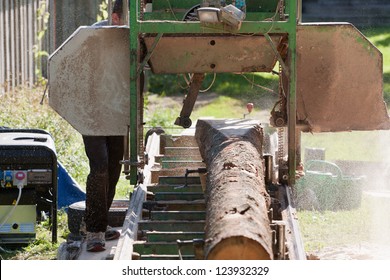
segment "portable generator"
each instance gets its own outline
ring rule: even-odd
[[[0,244],[25,244],[30,242],[36,238],[36,223],[42,220],[43,215],[48,215],[52,233],[52,242],[57,242],[57,160],[54,142],[50,134],[43,130],[33,129],[0,129],[0,240]]]

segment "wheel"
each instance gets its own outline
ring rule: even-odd
[[[70,205],[67,212],[68,218],[68,228],[71,233],[77,235],[80,233],[80,228],[85,212],[85,201],[80,201]],[[108,214],[108,224],[113,227],[120,227],[122,226],[128,209],[129,201],[127,200],[114,200]]]
[[[182,126],[183,128],[187,128],[191,127],[192,123],[191,119],[187,117],[183,117],[181,121],[182,122]]]
[[[200,8],[200,5],[198,4],[194,6],[186,12],[183,18],[183,21],[198,21],[199,19],[197,12],[198,8]]]

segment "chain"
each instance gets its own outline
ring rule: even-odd
[[[139,160],[138,158],[140,168],[143,169],[145,163],[144,146],[144,133],[143,135],[144,127],[144,112],[143,108],[144,104],[144,97],[143,90],[139,92],[138,105],[137,103],[138,115],[138,148]],[[144,16],[145,0],[140,0],[139,4],[140,4],[139,16],[139,20],[144,20]],[[142,83],[145,81],[139,77],[138,76],[138,80]],[[139,85],[139,88],[143,89],[143,85]]]
[[[284,127],[279,127],[278,130],[278,160],[279,168],[283,166],[285,164],[284,160],[285,150],[284,151],[285,143],[285,131]],[[284,93],[283,81],[282,76],[283,78],[283,73],[282,75],[283,70],[281,65],[279,62],[279,101],[280,99],[279,107],[279,111],[281,111],[285,110],[286,101],[286,97]],[[284,4],[284,0],[280,0],[279,5],[279,18],[282,20],[286,19],[285,18],[284,9],[285,5]]]
[[[138,123],[138,153],[140,157],[139,160],[140,167],[143,168],[145,163],[144,152],[144,142],[143,144],[144,138],[143,132],[144,128],[144,110],[143,112],[144,97],[143,92],[140,92],[138,108],[138,114],[139,118]]]
[[[144,19],[144,15],[145,5],[144,1],[146,0],[140,0],[140,11],[139,18],[142,22]]]
[[[284,0],[280,0],[279,11],[279,16],[280,20],[285,20],[284,7],[285,9]]]

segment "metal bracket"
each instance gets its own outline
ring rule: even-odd
[[[163,35],[163,33],[158,33],[152,45],[149,49],[145,57],[141,63],[140,64],[137,70],[137,76],[139,76],[143,70],[145,66],[148,62],[152,55],[155,48]]]
[[[289,75],[289,70],[285,63],[284,63],[283,59],[280,54],[272,40],[270,36],[266,33],[265,32],[264,36],[269,43],[271,47],[272,51],[273,51],[278,61],[281,65],[285,72],[288,77]]]
[[[194,239],[192,240],[187,240],[181,241],[183,240],[177,240],[178,252],[180,260],[183,260],[183,256],[181,252],[181,248],[186,245],[190,245],[192,244],[193,246],[195,258],[197,260],[204,260],[204,247],[205,241],[202,239]]]
[[[193,173],[197,173],[202,174],[207,173],[207,169],[205,168],[200,168],[196,169],[186,169],[185,178],[185,185],[183,186],[187,187],[188,186],[187,181],[188,183],[188,175]]]
[[[286,236],[285,238],[286,230],[286,226],[285,222],[281,221],[273,221],[272,227],[273,226],[274,228],[273,233],[274,231],[275,236],[275,240],[274,244],[276,247],[277,256],[275,257],[280,260],[284,260],[286,257]]]
[[[141,162],[137,161],[136,162],[129,160],[121,160],[119,163],[123,165],[132,166],[138,167],[141,166]]]
[[[186,97],[183,102],[183,106],[180,115],[176,120],[174,124],[177,125],[184,127],[182,128],[187,128],[191,127],[192,123],[191,119],[189,118],[192,112],[195,103],[202,83],[205,77],[205,73],[194,73],[192,79],[191,79],[189,91]]]

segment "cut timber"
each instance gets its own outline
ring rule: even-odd
[[[268,215],[268,210],[270,203],[270,198],[265,188],[262,158],[262,151],[263,133],[259,123],[251,120],[198,120],[195,135],[202,156],[207,166],[206,208],[205,243],[205,259],[272,259],[272,237]]]

